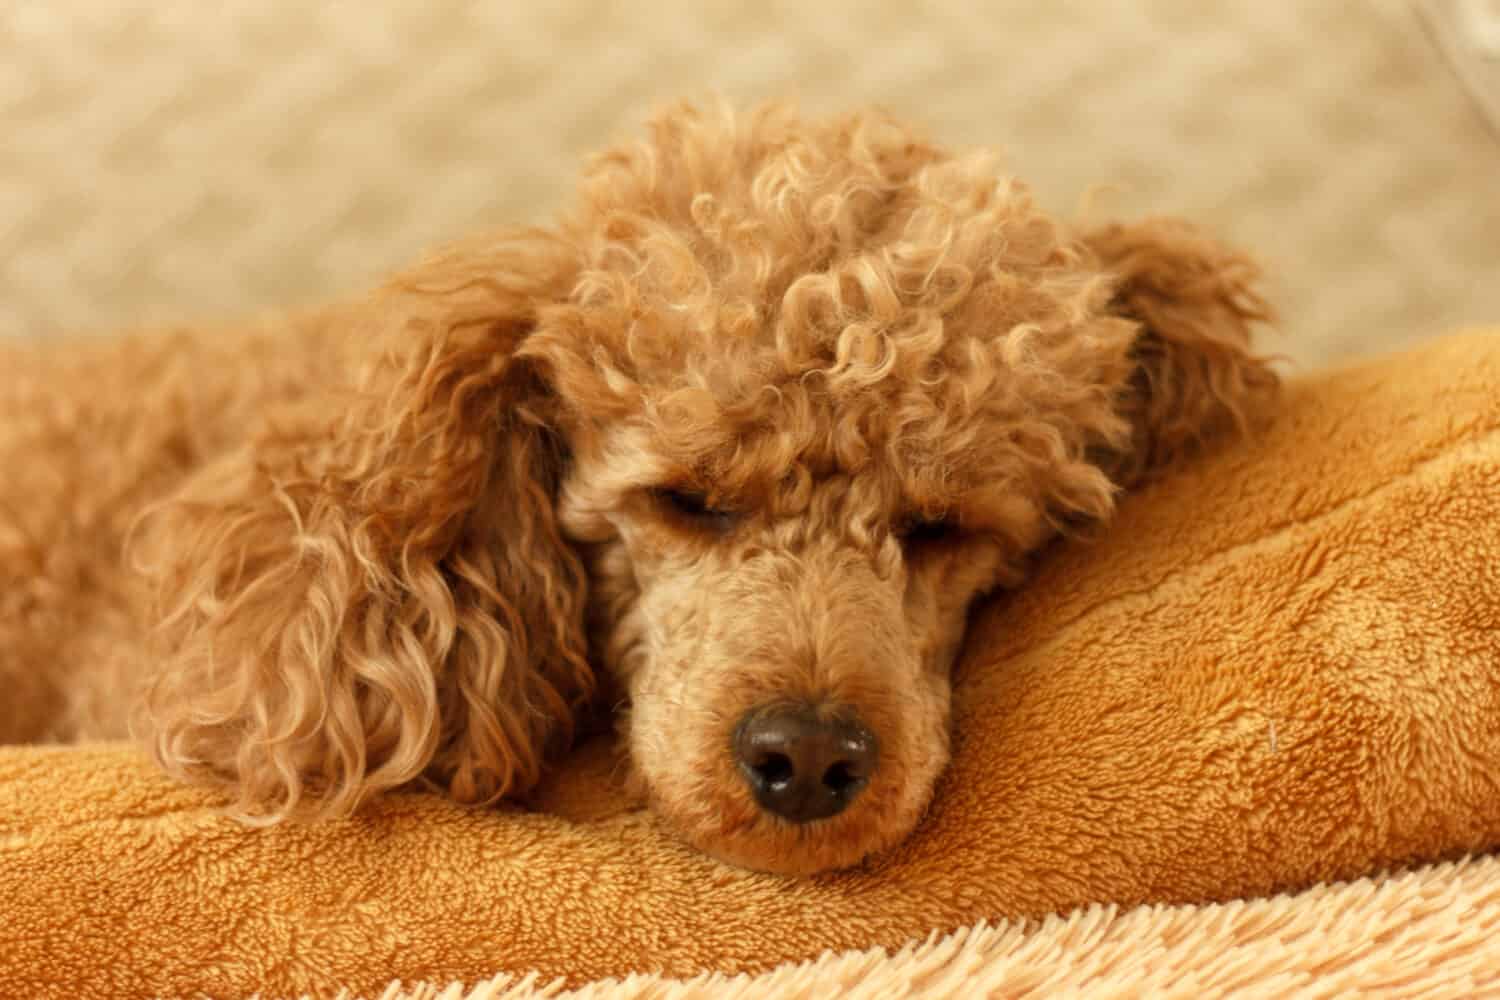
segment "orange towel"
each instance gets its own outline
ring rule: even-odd
[[[929,816],[909,842],[858,870],[798,881],[728,869],[674,842],[611,786],[608,752],[586,746],[552,784],[536,810],[465,811],[428,796],[394,795],[351,822],[250,831],[216,816],[206,795],[170,785],[126,747],[0,750],[0,996],[292,993],[346,988],[377,995],[392,978],[446,982],[532,969],[576,983],[632,971],[760,970],[834,949],[892,946],[984,919],[1043,914],[1090,902],[1201,901],[1251,896],[1500,845],[1500,333],[1474,332],[1383,361],[1291,385],[1281,420],[1264,436],[1219,451],[1131,499],[1102,540],[1049,552],[1032,584],[980,613],[955,688],[956,755]]]

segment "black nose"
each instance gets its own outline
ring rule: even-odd
[[[760,807],[790,821],[801,823],[829,817],[842,812],[866,787],[877,766],[878,750],[875,738],[851,710],[837,708],[820,710],[810,705],[760,707],[746,714],[735,729],[733,747],[739,768]]]

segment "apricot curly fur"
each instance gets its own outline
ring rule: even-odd
[[[25,469],[0,489],[0,679],[16,696],[0,713],[0,738],[23,740],[120,736],[130,721],[169,773],[223,789],[235,813],[254,822],[345,815],[374,794],[420,782],[471,804],[526,794],[593,707],[618,704],[622,746],[643,795],[678,836],[732,862],[791,873],[852,864],[911,832],[947,759],[948,675],[973,600],[1022,581],[1029,556],[1058,532],[1108,519],[1120,489],[1266,410],[1277,379],[1250,347],[1250,325],[1269,318],[1252,263],[1179,222],[1158,220],[1078,231],[1045,215],[987,153],[950,153],[877,112],[813,121],[780,103],[738,113],[721,104],[681,104],[656,117],[644,137],[591,160],[575,207],[551,228],[493,232],[449,247],[361,299],[236,330],[193,329],[2,348],[0,464]],[[747,711],[788,700],[851,708],[879,738],[880,764],[864,794],[838,816],[798,826],[760,810],[734,768],[730,732]],[[662,502],[663,490],[692,493],[712,514],[695,519]]]

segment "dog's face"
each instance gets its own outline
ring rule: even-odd
[[[562,523],[589,553],[595,650],[628,693],[631,709],[622,719],[629,757],[656,810],[673,828],[706,851],[742,865],[787,872],[809,872],[848,864],[905,836],[918,820],[947,757],[948,676],[972,598],[1014,574],[1018,557],[1047,531],[1044,513],[1021,493],[994,496],[884,452],[887,442],[855,444],[867,452],[843,467],[834,455],[778,453],[778,434],[733,434],[690,457],[681,450],[697,437],[690,426],[621,425],[599,451],[577,456],[563,488]],[[771,425],[788,417],[769,404],[763,417]],[[821,413],[822,428],[837,426],[833,413]],[[621,469],[620,455],[636,459]]]
[[[1126,428],[1113,399],[1129,371],[1126,353],[1135,326],[1102,310],[1110,289],[1019,189],[999,183],[983,161],[946,160],[882,125],[779,137],[772,121],[743,148],[692,120],[596,170],[583,242],[589,259],[570,302],[544,311],[523,352],[548,365],[570,459],[559,491],[561,525],[588,556],[594,650],[619,681],[632,706],[623,723],[630,759],[655,809],[691,843],[740,865],[800,873],[850,864],[904,837],[920,818],[947,758],[949,674],[975,596],[1017,579],[1023,559],[1066,518],[1103,515],[1114,489],[1089,452],[1119,442]]]

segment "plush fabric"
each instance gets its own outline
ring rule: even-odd
[[[528,976],[501,975],[473,986],[390,983],[381,1000],[628,1000],[820,1000],[834,995],[847,1000],[997,996],[1016,1000],[1062,996],[1184,998],[1199,1000],[1232,996],[1332,997],[1376,994],[1450,999],[1500,990],[1500,962],[1495,959],[1493,937],[1500,926],[1500,857],[1431,866],[1393,876],[1317,887],[1301,894],[1199,907],[1091,907],[1035,924],[978,925],[891,951],[878,948],[824,955],[755,976],[708,973],[681,981],[644,973],[569,989]]]
[[[1092,903],[1191,903],[1262,895],[1500,846],[1500,418],[1500,333],[1477,331],[1400,356],[1291,385],[1279,420],[1263,436],[1216,451],[1132,498],[1100,539],[1047,552],[1028,587],[981,610],[957,678],[955,758],[928,818],[907,843],[856,871],[796,881],[725,868],[668,839],[614,787],[608,748],[591,744],[559,772],[534,810],[465,811],[426,795],[394,795],[350,822],[249,830],[218,817],[204,794],[166,783],[128,747],[6,748],[0,764],[0,996],[48,996],[385,990],[391,980],[473,983],[500,973],[531,971],[575,985],[641,970],[686,978],[705,971],[756,972],[832,950],[890,947],[985,920],[1039,916]],[[1462,878],[1494,879],[1490,861],[1393,882],[1399,906],[1449,898],[1432,888]],[[1205,964],[1232,908],[1185,911],[1169,940],[1201,935]],[[1441,966],[1452,938],[1437,930],[1414,946]],[[1497,906],[1485,880],[1466,899],[1490,922]],[[1058,946],[1058,963],[1088,962],[1086,954]],[[1030,932],[1077,938],[1055,921]],[[1317,911],[1327,893],[1284,905]]]

